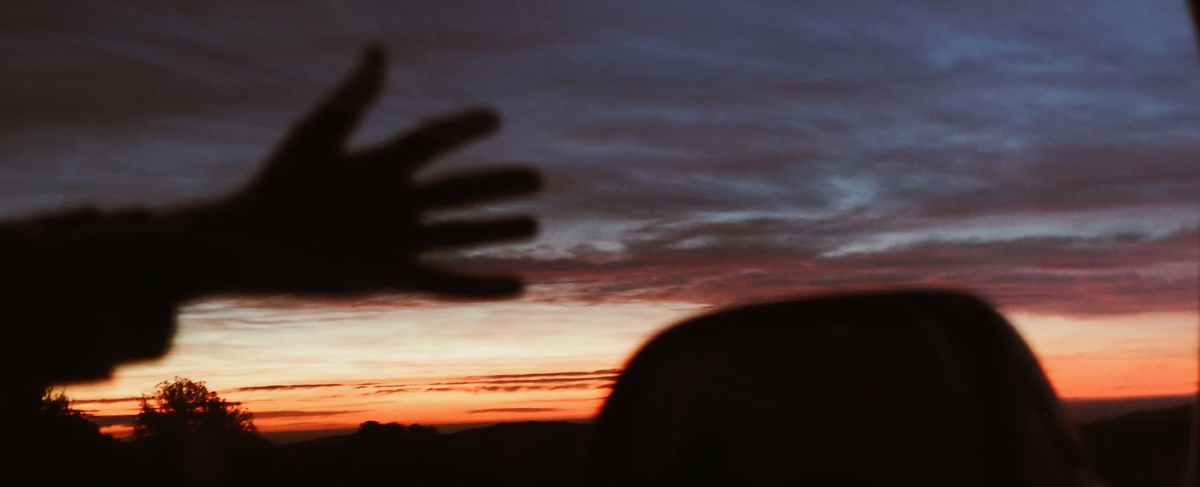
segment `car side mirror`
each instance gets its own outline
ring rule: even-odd
[[[1075,435],[1038,363],[1016,331],[1000,315],[978,299],[962,294],[943,292],[898,292],[801,300],[745,307],[697,318],[671,328],[649,342],[627,365],[599,416],[591,447],[580,474],[582,485],[777,485],[1070,486],[1093,485]]]

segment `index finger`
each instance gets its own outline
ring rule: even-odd
[[[440,154],[451,150],[469,141],[495,132],[499,126],[499,117],[493,110],[485,108],[475,108],[447,117],[431,121],[387,144],[360,156],[358,160],[369,172],[382,173],[393,171],[414,171]]]
[[[338,145],[344,143],[361,118],[367,107],[377,98],[383,87],[385,75],[385,61],[382,49],[375,45],[371,45],[365,51],[358,67],[306,118],[292,131],[288,145],[331,144]]]

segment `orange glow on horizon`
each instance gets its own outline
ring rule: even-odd
[[[455,430],[457,426],[526,421],[572,421],[589,420],[598,414],[607,396],[593,393],[579,397],[547,398],[545,394],[519,394],[507,397],[503,404],[496,404],[493,399],[466,392],[427,392],[413,400],[374,405],[375,408],[340,413],[336,402],[317,404],[310,400],[271,400],[258,402],[248,401],[242,404],[252,412],[258,411],[253,420],[257,430],[264,433],[302,431],[352,429],[367,421],[392,422],[438,426],[442,429]],[[126,424],[101,427],[101,432],[120,439],[133,435],[133,426]],[[92,411],[96,416],[132,416],[137,412],[126,407]],[[311,414],[271,414],[280,411],[313,413]]]
[[[1008,317],[1034,351],[1043,369],[1061,399],[1094,399],[1195,394],[1197,389],[1197,343],[1199,328],[1193,313],[1148,313],[1122,316],[1081,318],[1017,313],[1010,313]]]
[[[66,387],[77,408],[96,417],[108,416],[104,432],[126,437],[132,430],[127,424],[138,411],[137,397],[151,392],[154,384],[177,375],[203,381],[225,399],[240,403],[253,413],[255,425],[262,432],[346,430],[368,421],[445,426],[444,430],[502,422],[534,420],[587,420],[598,415],[617,371],[644,342],[664,328],[703,311],[699,307],[650,303],[610,305],[553,306],[506,303],[425,309],[373,310],[337,310],[337,327],[327,326],[328,312],[317,310],[296,314],[294,324],[244,325],[233,334],[208,331],[240,314],[267,315],[264,310],[239,311],[219,306],[183,319],[176,350],[163,361],[124,367],[108,382]],[[1011,312],[1006,314],[1032,348],[1059,396],[1068,399],[1139,397],[1195,393],[1197,326],[1191,313],[1154,313],[1093,317],[1077,317]]]

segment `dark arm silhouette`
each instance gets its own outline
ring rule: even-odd
[[[0,225],[0,378],[5,384],[41,387],[49,383],[103,378],[119,363],[160,356],[170,344],[176,306],[187,300],[210,294],[280,293],[344,294],[397,290],[424,292],[447,297],[494,298],[513,296],[522,289],[518,278],[468,276],[431,268],[417,261],[420,253],[431,249],[481,244],[530,237],[536,232],[535,220],[525,217],[451,223],[422,224],[422,210],[448,208],[532,193],[540,187],[540,176],[531,169],[509,169],[451,177],[423,185],[414,184],[413,173],[437,156],[498,129],[498,116],[488,109],[474,109],[433,121],[370,150],[349,154],[344,145],[367,107],[376,99],[384,84],[385,64],[381,50],[369,47],[359,67],[309,116],[296,125],[249,187],[214,204],[160,214],[136,211],[105,215],[92,209]]]

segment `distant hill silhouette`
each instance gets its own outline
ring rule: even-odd
[[[275,446],[280,484],[297,485],[368,485],[375,482],[393,484],[434,485],[559,486],[567,484],[589,429],[587,425],[562,422],[530,422],[502,424],[448,434],[438,434],[432,428],[368,422],[353,434],[327,437]]]
[[[584,449],[590,429],[590,425],[565,422],[528,421],[516,423],[503,423],[488,427],[466,430],[444,436],[447,444],[459,451],[465,452],[494,466],[523,485],[563,485],[569,480]]]
[[[502,424],[444,434],[428,427],[367,422],[353,433],[271,446],[252,471],[237,472],[220,484],[313,486],[364,485],[413,485],[568,486],[591,431],[590,424],[532,421]],[[1109,487],[1150,487],[1179,485],[1182,479],[1190,417],[1189,405],[1175,408],[1136,412],[1081,425],[1079,429],[1091,463]],[[155,471],[146,464],[150,459],[134,441],[114,441],[89,423],[80,428],[82,418],[53,416],[34,426],[42,431],[36,444],[26,445],[25,450],[46,459],[46,471],[55,473],[41,485],[174,485],[145,474]]]
[[[1194,403],[1196,394],[1178,394],[1172,395],[1113,398],[1089,399],[1077,399],[1067,398],[1060,401],[1077,424],[1084,424],[1113,418],[1135,412],[1168,409]]]
[[[1150,487],[1182,485],[1188,447],[1191,416],[1191,405],[1185,405],[1167,409],[1134,412],[1113,418],[1081,425],[1079,429],[1090,461],[1099,475],[1112,487]]]
[[[571,476],[590,432],[590,424],[532,421],[516,423],[505,423],[426,438],[432,443],[412,443],[411,446],[434,447],[417,456],[428,463],[412,465],[413,458],[399,461],[412,476],[411,480],[427,480],[442,485],[464,485],[476,482],[485,485],[561,486],[570,484]],[[1147,487],[1180,485],[1182,478],[1190,420],[1190,405],[1172,408],[1136,412],[1080,425],[1079,430],[1090,461],[1109,487]],[[312,462],[321,464],[336,476],[341,467],[333,460],[350,450],[354,435],[341,435],[276,446],[279,457],[294,462]],[[469,465],[466,471],[442,477],[425,472],[447,468],[463,468]],[[293,485],[317,485],[319,477],[303,477]],[[386,451],[388,455],[407,455],[402,447]]]

